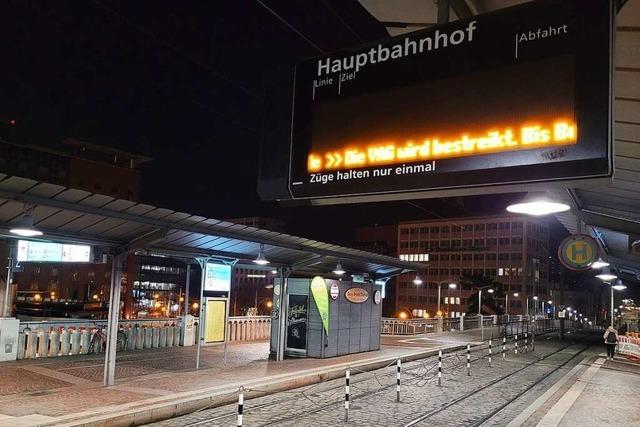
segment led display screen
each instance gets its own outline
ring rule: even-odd
[[[229,292],[231,283],[231,266],[222,264],[208,263],[207,262],[205,270],[205,280],[204,289],[205,291],[220,292]]]
[[[612,6],[606,1],[551,0],[531,3],[390,39],[386,41],[305,61],[296,67],[293,98],[288,189],[292,198],[315,198],[424,191],[503,184],[571,180],[610,176],[611,110],[610,112]]]
[[[81,245],[63,244],[47,242],[42,242],[18,240],[17,259],[20,262],[89,262],[91,259],[91,247],[86,245]]]

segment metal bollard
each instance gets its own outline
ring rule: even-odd
[[[438,385],[441,386],[442,384],[442,352],[443,351],[439,350],[438,357]]]
[[[470,375],[470,358],[471,360],[470,351],[470,344],[467,344],[467,373],[469,377]]]
[[[489,353],[488,357],[489,367],[492,367],[492,339],[489,339]]]
[[[399,357],[397,360],[397,382],[396,386],[397,398],[397,402],[400,402],[400,392],[401,372],[401,360]]]
[[[243,386],[240,386],[239,391],[238,399],[237,420],[237,427],[241,427],[243,424],[243,406],[244,398],[243,393],[244,389]]]
[[[528,353],[528,335],[526,331],[524,334],[524,349],[525,353]]]
[[[514,354],[517,355],[518,353],[518,336],[516,333],[515,338]]]
[[[349,401],[350,391],[350,371],[351,370],[347,369],[345,375],[345,401],[344,405],[345,409],[345,422],[348,422]]]
[[[503,336],[502,354],[503,361],[505,358],[506,360],[506,336]]]

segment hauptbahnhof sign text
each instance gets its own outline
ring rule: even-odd
[[[611,156],[611,57],[612,5],[606,0],[555,0],[531,3],[387,40],[360,48],[311,59],[296,66],[293,81],[289,141],[264,141],[263,158],[270,158],[270,144],[288,144],[289,154],[287,193],[294,199],[311,199],[424,192],[452,188],[472,190],[480,186],[580,179],[611,176]]]

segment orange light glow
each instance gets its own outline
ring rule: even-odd
[[[425,311],[423,315],[423,318],[428,318],[430,317],[429,313]]]
[[[442,316],[443,314],[444,313],[440,310],[437,311],[437,316]]]
[[[476,155],[536,148],[545,146],[575,144],[577,140],[576,124],[568,120],[558,120],[550,124],[528,123],[519,127],[509,126],[491,129],[481,134],[472,135],[464,132],[458,137],[447,139],[441,139],[435,136],[417,140],[410,139],[403,142],[387,141],[361,146],[353,145],[343,148],[322,153],[311,153],[308,157],[308,172],[315,172],[385,165],[399,164],[407,162],[433,160],[444,158],[466,157]]]
[[[399,318],[404,320],[405,319],[407,318],[407,313],[405,312],[400,312],[399,314]]]
[[[271,301],[267,301],[266,305],[268,309],[269,308],[272,308],[273,304]]]
[[[35,294],[34,296],[34,300],[39,301],[40,301],[42,297],[41,296],[40,294]]]

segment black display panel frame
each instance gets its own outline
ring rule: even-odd
[[[424,192],[447,189],[469,189],[468,193],[481,186],[574,180],[609,177],[612,173],[611,105],[613,6],[610,0],[548,0],[530,3],[371,44],[357,49],[344,51],[306,61],[295,67],[291,132],[288,189],[293,199],[311,199]],[[321,104],[358,102],[358,98],[366,99],[425,84],[438,84],[481,74],[498,76],[511,70],[544,66],[553,75],[555,61],[568,62],[573,76],[569,92],[574,94],[573,105],[578,138],[577,144],[551,146],[435,160],[436,172],[350,179],[325,182],[311,182],[312,176],[307,170],[308,157],[312,150],[314,126],[327,128],[330,123],[314,123],[314,110]],[[381,62],[364,64],[353,79],[335,84],[340,73],[324,73],[319,77],[319,61],[348,59],[381,47],[391,49],[396,45],[431,37],[434,41],[438,34],[451,34],[457,30],[466,32],[467,38],[473,25],[473,40]],[[541,38],[538,29],[558,28],[557,35]],[[514,89],[495,87],[495,91],[507,98]],[[451,118],[453,122],[464,123],[465,110]],[[333,84],[319,86],[318,81],[332,76]],[[544,84],[550,77],[531,74]],[[360,171],[376,169],[380,166],[352,168]],[[528,38],[533,34],[535,39],[522,41],[523,33]],[[431,163],[419,161],[406,163],[412,165]],[[528,102],[514,97],[513,102]],[[487,109],[491,110],[491,101],[487,100]],[[361,102],[365,113],[367,102]],[[496,82],[506,80],[494,76]]]

